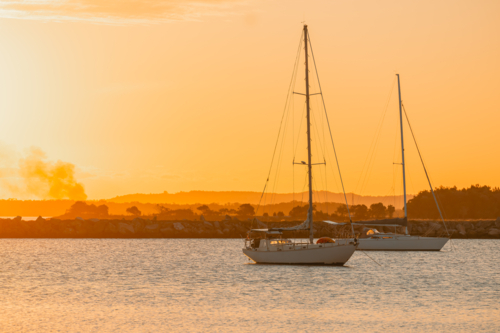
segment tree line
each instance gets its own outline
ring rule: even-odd
[[[488,186],[473,185],[468,188],[459,189],[456,187],[439,187],[434,190],[438,202],[445,219],[495,219],[500,217],[500,188],[492,188]],[[408,201],[408,216],[411,218],[436,219],[440,218],[438,209],[431,191],[420,191],[413,199]]]
[[[434,190],[440,207],[445,219],[494,219],[500,217],[500,188],[492,188],[488,186],[474,185],[468,188],[459,189],[455,187],[439,187]],[[205,204],[193,209],[186,208],[174,209],[160,205],[156,205],[156,213],[150,213],[145,215],[168,220],[198,220],[202,214],[205,218],[213,220],[222,219],[227,215],[239,218],[253,218],[256,214],[255,207],[247,203],[231,208],[214,209]],[[441,218],[431,191],[421,191],[407,203],[409,218],[434,219]],[[376,203],[369,206],[363,205],[353,205],[348,207],[353,221],[390,218],[395,217],[396,208],[392,205],[385,206],[381,203]],[[104,204],[100,205],[91,204],[81,201],[76,201],[61,218],[105,218],[110,216],[108,207]],[[264,213],[258,217],[269,221],[286,219],[293,220],[302,220],[307,219],[308,205],[297,204],[289,212],[279,211],[272,214]],[[349,220],[347,205],[338,203],[336,210],[331,213],[319,210],[313,205],[313,218],[317,220],[331,220],[340,222]],[[126,211],[129,216],[140,216],[144,214],[135,206],[130,206]]]

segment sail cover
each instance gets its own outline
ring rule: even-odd
[[[387,226],[388,225],[392,225],[407,226],[407,217],[403,217],[405,218],[397,218],[387,219],[375,220],[361,221],[357,221],[353,224],[360,225],[383,225]]]
[[[261,232],[269,232],[267,233],[275,232],[290,231],[305,230],[309,230],[309,221],[307,220],[301,224],[293,227],[279,228],[259,229],[253,229],[250,231]],[[346,225],[348,223],[337,222],[325,220],[321,221],[317,222],[322,222],[333,225],[338,226]]]
[[[283,228],[270,228],[269,231],[285,231],[304,230],[309,230],[309,220],[305,220],[302,224],[293,227]]]
[[[346,225],[347,223],[340,222],[336,222],[327,220],[322,220],[324,221],[320,221],[322,222],[333,225],[338,225],[338,226],[342,225]]]

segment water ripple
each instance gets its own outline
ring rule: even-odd
[[[370,256],[383,266],[379,266],[361,252],[356,252],[345,267],[254,265],[241,254],[242,240],[195,239],[1,239],[0,244],[0,332],[34,331],[125,332],[182,331],[186,332],[309,331],[319,332],[344,331],[398,332],[403,331],[459,331],[492,332],[500,330],[500,312],[498,304],[500,297],[500,240],[455,240],[456,251],[428,252],[369,252]]]

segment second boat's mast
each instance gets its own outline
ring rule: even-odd
[[[405,217],[407,220],[407,210],[406,193],[406,189],[405,168],[404,146],[403,126],[402,109],[400,82],[399,74],[396,74],[398,79],[399,104],[400,121],[401,143],[402,159],[403,181],[404,203],[404,207]],[[406,225],[405,229],[405,233],[408,234],[408,229]]]
[[[307,25],[304,25],[304,34],[305,56],[305,70],[306,92],[307,120],[307,128],[308,150],[308,172],[309,194],[309,208],[308,212],[309,228],[309,234],[310,242],[312,245],[314,241],[313,230],[313,203],[312,180],[312,167],[311,140],[310,117],[310,106],[309,83],[308,56],[308,34]]]

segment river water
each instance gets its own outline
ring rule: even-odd
[[[36,331],[119,332],[147,332],[170,331],[197,332],[316,332],[347,331],[361,332],[442,331],[492,332],[500,330],[500,240],[454,240],[454,252],[448,244],[442,252],[368,252],[369,257],[358,250],[345,267],[254,265],[241,252],[243,241],[218,239],[0,239],[0,332]]]

